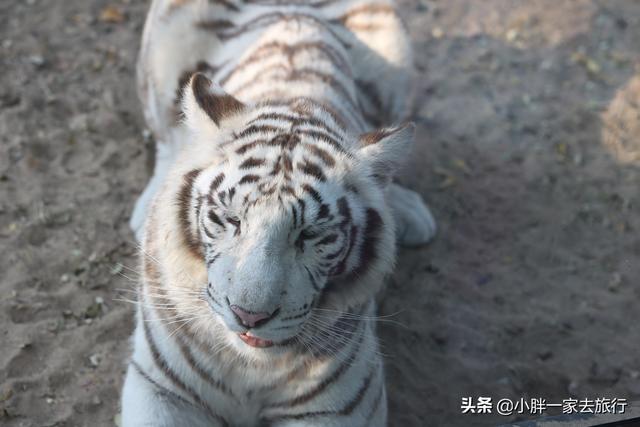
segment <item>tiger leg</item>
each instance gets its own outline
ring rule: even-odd
[[[362,359],[349,362],[354,364],[348,369],[356,371],[353,375],[342,378],[339,382],[333,383],[325,393],[331,393],[323,398],[322,394],[309,402],[296,408],[290,408],[287,413],[277,416],[265,417],[266,424],[273,427],[387,427],[387,401],[384,370],[381,363],[370,372],[371,357],[375,357],[365,349],[358,355]],[[362,373],[370,371],[368,375],[363,377]]]
[[[215,426],[217,425],[198,408],[184,401],[180,397],[169,392],[153,380],[149,375],[134,364],[130,364],[125,381],[122,397],[122,427],[204,427]]]
[[[272,422],[268,424],[271,427],[343,427],[347,426],[360,427],[387,427],[387,408],[386,395],[383,389],[382,394],[382,398],[375,406],[369,405],[367,409],[370,412],[365,412],[346,415],[324,416],[313,417],[306,419],[301,419]]]
[[[345,13],[352,18],[342,19],[346,29],[354,36],[349,40],[352,46],[350,53],[353,57],[355,77],[359,85],[360,104],[368,120],[377,126],[382,126],[409,120],[413,105],[412,92],[413,62],[410,38],[400,18],[393,8],[393,1],[387,1],[388,8],[376,6],[379,2],[372,3],[371,12],[361,6],[353,8],[364,12],[350,15]],[[387,197],[396,221],[397,237],[400,244],[408,246],[417,246],[429,242],[436,233],[436,223],[429,209],[419,194],[393,183],[387,190]]]
[[[428,243],[435,235],[437,231],[437,225],[431,212],[421,196],[416,192],[392,183],[387,190],[387,202],[391,208],[396,225],[396,234],[398,242],[402,245],[412,247]]]

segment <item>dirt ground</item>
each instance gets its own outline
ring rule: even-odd
[[[439,222],[440,234],[429,247],[401,251],[397,271],[381,301],[381,312],[403,325],[381,324],[380,333],[386,355],[391,426],[486,426],[519,419],[492,415],[461,415],[461,397],[546,398],[549,403],[571,397],[614,397],[640,400],[640,280],[640,3],[632,0],[472,0],[408,1],[400,2],[415,44],[418,73],[418,148],[403,181],[426,196]],[[146,183],[148,158],[142,118],[134,89],[134,65],[147,2],[115,0],[0,1],[0,424],[8,426],[114,426],[132,325],[132,306],[115,300],[132,286],[126,266],[136,266],[135,247],[126,223],[136,197]]]

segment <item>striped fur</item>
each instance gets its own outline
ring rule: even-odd
[[[158,142],[156,171],[131,220],[142,243],[142,276],[133,353],[123,392],[123,425],[128,426],[381,426],[387,424],[384,373],[375,336],[373,298],[394,264],[396,235],[393,222],[406,221],[414,244],[429,240],[436,227],[418,196],[390,182],[408,154],[414,136],[411,124],[372,130],[380,124],[403,120],[411,59],[406,32],[390,1],[154,0],[147,19],[138,69],[139,88],[147,121]],[[136,224],[141,211],[146,219],[143,228]]]

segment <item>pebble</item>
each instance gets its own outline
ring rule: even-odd
[[[618,272],[614,272],[608,284],[608,290],[611,292],[616,292],[620,289],[619,288],[622,283],[622,275]]]
[[[578,381],[574,380],[571,380],[567,388],[568,393],[572,396],[579,396],[579,385]]]
[[[550,350],[546,349],[539,352],[538,353],[538,357],[541,359],[539,360],[545,361],[549,359],[553,356],[553,352]]]
[[[100,355],[96,354],[93,354],[89,356],[89,361],[92,367],[97,367],[100,365],[102,358]]]
[[[440,27],[436,27],[432,30],[431,34],[433,38],[438,39],[442,38],[444,36],[444,32],[443,31]]]
[[[519,35],[519,31],[513,27],[506,32],[505,36],[507,40],[507,41],[511,42],[515,40]]]
[[[32,55],[28,57],[28,61],[32,64],[38,68],[39,68],[43,67],[46,63],[46,62],[43,56],[39,55]]]
[[[112,275],[116,275],[120,274],[123,270],[123,268],[124,268],[122,264],[118,263],[111,269],[111,273]]]
[[[74,116],[73,116],[69,122],[69,127],[71,131],[78,132],[83,132],[88,130],[88,114],[79,114]]]

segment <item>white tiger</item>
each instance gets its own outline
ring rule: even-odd
[[[147,122],[157,142],[156,171],[136,206],[130,223],[142,243],[142,271],[134,346],[122,396],[123,426],[386,426],[386,399],[383,367],[375,338],[373,298],[393,266],[396,237],[410,246],[427,242],[435,232],[434,220],[419,196],[390,182],[410,151],[414,132],[411,124],[372,130],[382,124],[403,120],[409,91],[411,54],[407,35],[391,1],[282,0],[154,0],[147,18],[138,67],[139,88]]]

